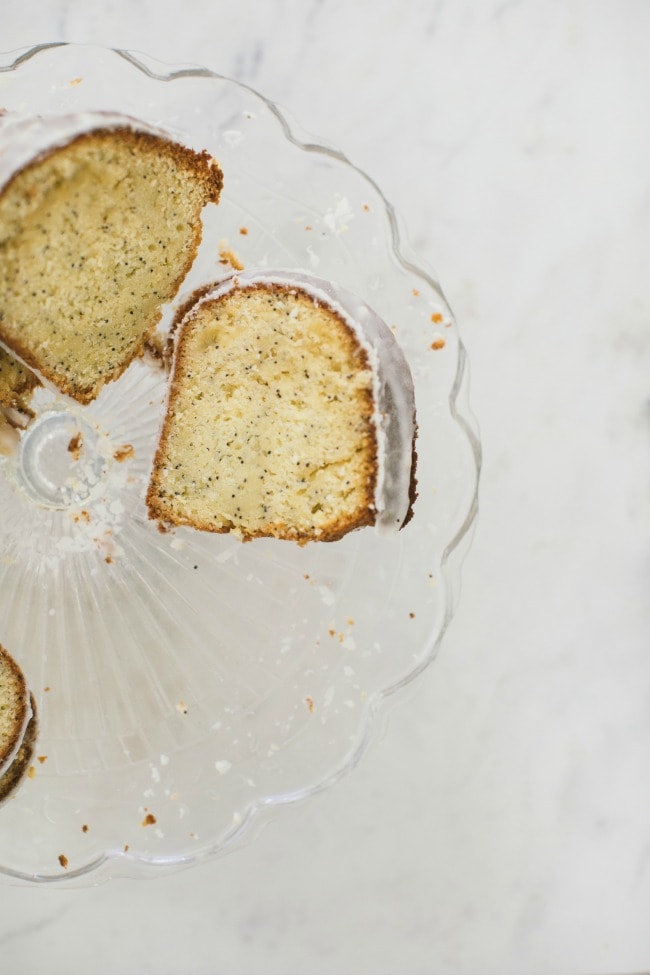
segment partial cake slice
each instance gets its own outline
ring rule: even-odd
[[[20,667],[7,651],[0,645],[0,801],[14,789],[25,770],[33,749],[33,744],[35,737],[35,708],[27,687],[26,679]]]
[[[0,341],[25,364],[83,404],[93,399],[105,383],[117,378],[143,348],[161,316],[161,306],[174,297],[195,258],[202,234],[201,212],[208,203],[218,203],[223,177],[217,162],[206,153],[187,148],[160,131],[125,116],[100,113],[83,115],[24,118],[8,114],[0,118]]]
[[[4,349],[0,348],[0,407],[22,407],[29,398],[32,391],[41,384],[35,374]]]
[[[147,497],[150,516],[164,525],[188,525],[204,531],[233,532],[246,540],[267,535],[300,542],[332,541],[359,527],[373,525],[384,531],[398,531],[409,519],[415,494],[415,412],[413,386],[407,363],[389,328],[360,299],[310,275],[285,272],[239,273],[213,288],[202,290],[183,306],[177,325],[168,403]]]
[[[13,454],[17,447],[19,440],[18,430],[25,427],[34,416],[30,403],[31,394],[40,384],[38,378],[5,350],[0,347],[0,456]]]
[[[32,761],[38,732],[38,724],[36,707],[33,695],[30,694],[30,717],[21,742],[17,751],[12,761],[6,769],[4,773],[0,774],[0,802],[12,795],[28,771]]]

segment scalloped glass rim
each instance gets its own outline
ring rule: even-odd
[[[439,563],[442,609],[436,624],[424,640],[415,664],[397,679],[373,692],[366,704],[361,723],[355,732],[353,743],[318,781],[285,790],[271,791],[255,797],[239,810],[230,827],[215,840],[200,843],[189,853],[156,855],[143,852],[131,853],[113,846],[62,873],[30,872],[0,865],[0,876],[15,882],[83,885],[118,876],[139,876],[154,875],[194,863],[207,857],[226,853],[249,841],[268,819],[270,810],[280,805],[305,799],[330,786],[355,766],[374,737],[378,723],[407,686],[433,661],[457,602],[460,584],[460,567],[471,538],[471,530],[476,517],[481,451],[476,425],[468,404],[467,360],[463,344],[456,334],[456,355],[447,403],[459,450],[466,453],[465,484],[465,509],[455,515],[449,536],[443,539]],[[417,259],[410,255],[396,214],[375,182],[356,167],[337,149],[308,139],[284,111],[255,90],[202,67],[165,65],[139,53],[62,43],[38,45],[13,55],[11,62],[0,66],[0,74],[14,71],[40,55],[61,48],[72,52],[96,50],[122,59],[143,75],[156,81],[167,83],[186,78],[220,81],[247,93],[273,116],[284,138],[298,150],[328,159],[356,174],[381,203],[393,259],[401,270],[438,298],[438,304],[455,334],[455,323],[437,280],[417,264]]]

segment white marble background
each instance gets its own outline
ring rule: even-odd
[[[377,180],[402,216],[421,260],[435,267],[458,317],[472,365],[472,401],[481,427],[485,456],[480,519],[465,568],[462,601],[438,660],[393,715],[387,730],[353,775],[308,805],[285,809],[252,846],[222,861],[154,881],[119,881],[86,891],[0,888],[0,970],[4,973],[311,975],[627,975],[650,971],[650,57],[650,3],[639,0],[155,0],[2,0],[0,49],[8,50],[47,40],[68,40],[139,49],[162,60],[200,63],[253,85],[289,110],[308,130],[337,145]]]

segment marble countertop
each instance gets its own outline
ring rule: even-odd
[[[386,730],[353,773],[307,804],[285,808],[250,846],[222,860],[151,881],[115,881],[87,891],[0,887],[0,957],[7,973],[170,973],[420,975],[632,975],[650,971],[650,276],[649,6],[646,2],[409,0],[239,0],[115,0],[101,5],[72,0],[7,0],[0,45],[6,51],[50,40],[88,42],[143,51],[163,61],[198,63],[248,83],[279,103],[307,129],[338,147],[376,180],[403,219],[412,247],[437,273],[456,315],[470,358],[473,408],[480,425],[484,456],[479,519],[464,570],[461,602],[436,661],[392,713]]]

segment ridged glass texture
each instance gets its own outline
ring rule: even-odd
[[[144,496],[165,393],[165,374],[139,361],[85,409],[49,392],[36,394],[37,422],[16,455],[0,460],[0,640],[22,663],[38,703],[41,728],[33,774],[0,810],[0,876],[18,882],[86,884],[112,877],[156,873],[214,856],[250,839],[276,806],[311,796],[355,765],[397,693],[433,660],[458,596],[458,571],[476,511],[480,447],[467,402],[466,358],[453,317],[436,280],[422,268],[402,241],[395,214],[375,184],[335,149],[312,142],[274,105],[250,89],[201,68],[164,66],[128,52],[73,45],[47,45],[3,57],[0,67],[0,107],[36,114],[112,109],[164,126],[189,145],[210,150],[226,174],[222,203],[208,210],[200,254],[180,295],[223,274],[228,249],[248,267],[301,268],[336,282],[363,297],[393,328],[413,371],[418,413],[419,494],[412,523],[394,539],[363,530],[333,544],[299,546],[267,539],[243,545],[234,538],[182,530],[162,534],[146,516]],[[67,456],[66,497],[53,499],[38,478],[38,467],[79,432],[88,451]]]

